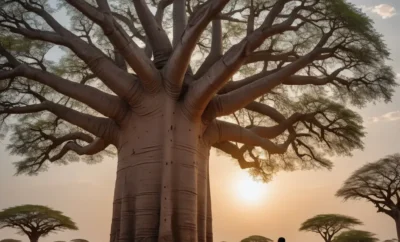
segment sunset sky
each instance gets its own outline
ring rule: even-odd
[[[211,159],[211,181],[214,229],[214,241],[234,242],[255,234],[264,236],[276,240],[281,236],[286,237],[288,242],[317,242],[323,239],[316,234],[297,231],[301,223],[308,218],[321,213],[338,213],[353,216],[363,221],[365,225],[356,228],[376,233],[380,240],[396,238],[394,222],[388,216],[376,213],[374,206],[364,201],[356,201],[344,202],[334,195],[346,178],[355,170],[367,162],[371,162],[390,154],[400,152],[400,88],[398,88],[392,103],[371,105],[359,111],[364,119],[366,127],[365,150],[355,151],[353,157],[333,157],[335,168],[331,171],[299,171],[278,173],[269,184],[254,184],[231,158],[213,153]],[[23,204],[35,204],[46,205],[62,211],[76,222],[80,230],[53,234],[39,241],[46,242],[61,240],[69,241],[76,238],[83,238],[93,242],[107,242],[109,238],[112,200],[116,168],[116,159],[106,159],[101,164],[91,165],[76,163],[65,166],[50,166],[50,170],[35,177],[13,176],[15,171],[12,163],[21,157],[10,156],[5,148],[9,140],[0,140],[0,210],[12,206]],[[382,34],[392,53],[392,65],[400,78],[400,0],[350,0],[362,8],[375,22],[376,29]],[[15,234],[15,230],[0,230],[0,239],[11,238],[27,241],[26,237]]]

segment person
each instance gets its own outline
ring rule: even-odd
[[[281,237],[278,239],[278,242],[285,242],[285,238]]]

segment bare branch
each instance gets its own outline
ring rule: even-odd
[[[232,156],[232,158],[237,159],[241,169],[258,168],[260,167],[260,163],[256,161],[252,162],[249,162],[245,160],[244,155],[245,149],[241,149],[232,143],[233,142],[223,141],[225,142],[221,142],[213,144],[213,148],[214,147]]]
[[[0,43],[0,54],[6,56],[12,65],[16,65],[9,75],[20,76],[33,80],[50,87],[56,91],[79,101],[87,105],[105,116],[121,121],[125,115],[127,111],[126,105],[116,96],[108,94],[90,86],[70,81],[54,74],[25,65],[18,62]]]
[[[47,12],[44,9],[35,7],[31,4],[18,1],[18,3],[28,11],[34,13],[43,18],[46,22],[55,32],[42,31],[40,30],[29,28],[24,28],[20,26],[17,28],[6,26],[3,27],[10,29],[11,32],[17,33],[31,39],[40,40],[65,46],[69,48],[79,57],[84,61],[96,76],[104,82],[113,92],[122,97],[129,96],[127,91],[136,90],[135,79],[128,73],[127,73],[114,64],[112,60],[105,56],[103,52],[83,40],[65,28],[60,24]]]
[[[82,113],[59,104],[48,101],[41,102],[43,103],[17,107],[8,108],[0,110],[0,114],[21,114],[34,113],[44,111],[48,111],[60,118],[89,132],[98,137],[101,137],[107,140],[112,140],[114,143],[118,134],[118,128],[116,124],[111,120],[107,118],[94,117],[88,114]]]
[[[170,56],[172,51],[172,47],[169,39],[166,33],[157,21],[149,9],[146,2],[143,0],[132,0],[135,7],[136,11],[148,38],[150,44],[153,50],[154,62],[155,66],[160,69],[164,66]]]
[[[107,148],[107,146],[110,144],[103,139],[96,139],[85,146],[81,146],[79,145],[75,142],[71,141],[64,145],[60,152],[52,157],[50,159],[51,162],[61,159],[64,155],[70,151],[72,151],[79,155],[92,155],[100,152]]]
[[[212,34],[211,49],[209,54],[199,68],[194,77],[196,79],[200,77],[217,61],[221,58],[223,53],[222,42],[222,27],[221,20],[219,19],[214,19],[212,22]]]
[[[285,79],[294,74],[301,69],[313,61],[323,52],[325,51],[322,47],[328,40],[332,33],[326,34],[320,41],[316,47],[308,54],[279,70],[265,77],[259,79],[233,91],[225,94],[220,95],[216,97],[218,103],[219,110],[217,110],[217,116],[227,115],[234,112],[239,109],[243,108],[257,98],[269,92],[274,88],[282,83]]]
[[[136,45],[120,25],[115,20],[106,0],[102,2],[102,4],[104,13],[99,11],[85,1],[81,0],[67,0],[67,2],[83,13],[89,18],[100,26],[101,26],[105,34],[111,42],[118,50],[120,54],[124,56],[128,63],[138,75],[145,89],[150,92],[155,92],[160,88],[161,80],[158,72],[151,61],[146,55],[140,47]]]
[[[161,26],[162,26],[163,17],[165,9],[166,8],[174,2],[174,0],[161,0],[158,5],[157,8],[155,16],[155,19],[158,25]]]
[[[185,74],[189,67],[191,55],[202,33],[209,23],[223,8],[227,4],[229,0],[210,0],[203,5],[200,6],[196,12],[192,15],[182,37],[173,52],[164,70],[164,76],[166,80],[166,88],[175,98],[179,96]]]
[[[173,46],[175,47],[178,43],[181,38],[183,33],[184,33],[187,23],[186,8],[186,0],[174,0],[173,5]]]
[[[269,13],[264,22],[258,29],[239,43],[231,47],[220,60],[213,65],[204,75],[204,76],[194,83],[193,84],[190,89],[187,101],[187,106],[195,108],[193,109],[203,111],[211,99],[243,64],[249,55],[264,42],[264,40],[272,36],[288,31],[298,29],[295,27],[291,26],[297,17],[296,13],[301,10],[301,6],[293,10],[291,17],[281,23],[273,25],[274,20],[284,7],[286,0],[279,0],[274,6]],[[194,116],[201,115],[201,113],[198,113]]]
[[[290,144],[295,138],[295,134],[291,134],[286,141],[282,144],[277,145],[267,139],[263,138],[255,133],[249,130],[234,124],[221,121],[217,121],[217,125],[219,132],[220,136],[217,142],[230,141],[242,143],[251,146],[258,146],[268,151],[269,154],[281,154],[285,152],[288,148]]]

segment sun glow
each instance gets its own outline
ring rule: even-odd
[[[254,181],[249,175],[245,174],[245,175],[240,176],[238,180],[236,185],[237,191],[238,196],[243,200],[247,202],[256,202],[260,201],[265,197],[267,189],[267,184],[264,184],[260,182]]]

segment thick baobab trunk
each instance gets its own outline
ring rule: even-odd
[[[396,227],[398,241],[400,241],[400,218],[396,220],[395,219]]]
[[[118,164],[113,207],[113,216],[110,242],[162,241],[212,241],[211,206],[208,167],[208,162],[210,146],[204,141],[202,134],[204,130],[201,121],[194,121],[186,118],[184,108],[169,99],[153,98],[156,108],[145,113],[134,113],[121,125],[122,135],[119,140],[118,149]]]

